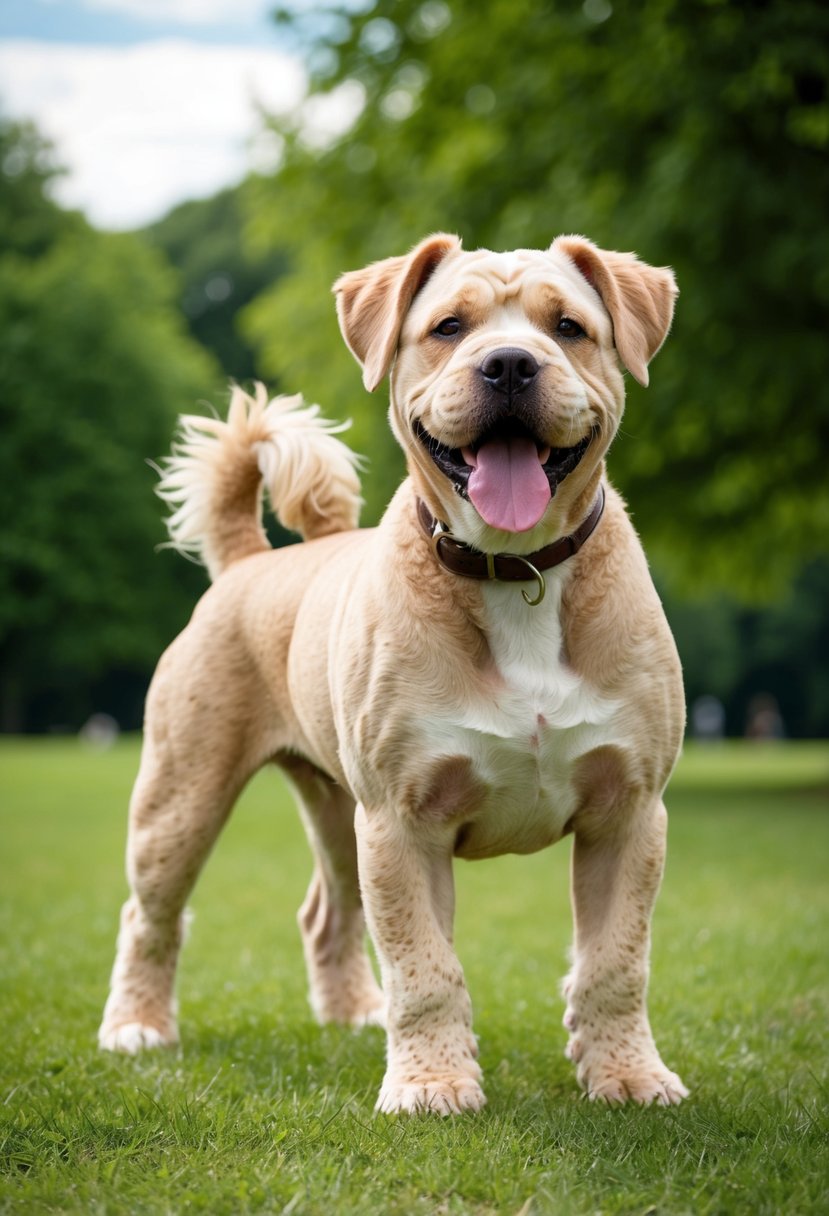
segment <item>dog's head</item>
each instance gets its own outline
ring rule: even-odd
[[[530,549],[561,533],[573,506],[599,476],[602,460],[621,418],[624,396],[621,362],[641,384],[648,384],[647,364],[663,343],[671,323],[676,287],[672,271],[643,264],[634,255],[603,251],[581,237],[559,237],[547,251],[465,252],[456,236],[437,234],[419,243],[408,256],[390,258],[342,276],[335,285],[340,323],[347,344],[362,365],[366,387],[373,392],[392,366],[391,422],[419,491],[435,514],[448,521],[454,534],[481,548]]]

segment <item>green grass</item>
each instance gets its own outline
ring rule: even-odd
[[[98,755],[71,741],[7,741],[0,748],[0,1208],[14,1212],[152,1213],[519,1213],[824,1213],[829,1210],[827,1103],[829,888],[829,747],[820,744],[689,749],[671,787],[669,866],[655,921],[651,1015],[663,1056],[694,1090],[680,1109],[605,1109],[580,1099],[564,1049],[558,982],[570,933],[567,843],[537,856],[458,866],[458,946],[473,997],[489,1106],[479,1117],[388,1119],[371,1113],[383,1070],[382,1034],[315,1027],[309,1013],[295,915],[310,869],[304,838],[278,775],[262,772],[247,791],[194,895],[195,919],[180,978],[182,1050],[129,1059],[100,1054],[94,1041],[113,953],[117,910],[125,892],[122,870],[126,801],[138,758],[135,740]]]

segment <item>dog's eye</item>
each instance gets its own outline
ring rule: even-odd
[[[560,335],[567,338],[576,338],[584,335],[585,332],[581,325],[572,319],[567,317],[562,317],[559,322],[556,328],[556,332]]]
[[[448,317],[443,320],[434,328],[433,333],[440,336],[445,337],[456,335],[460,330],[461,327],[459,319],[455,317]]]

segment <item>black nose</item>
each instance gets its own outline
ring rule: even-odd
[[[520,348],[505,347],[497,349],[489,354],[481,364],[480,371],[487,384],[496,391],[507,395],[511,395],[523,392],[532,382],[539,370],[539,366],[535,358],[527,351]]]

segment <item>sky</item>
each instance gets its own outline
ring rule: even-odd
[[[155,220],[181,200],[206,196],[241,179],[250,168],[273,169],[278,162],[279,145],[276,136],[263,131],[258,105],[273,113],[295,109],[305,93],[305,73],[268,16],[274,0],[0,0],[0,111],[6,118],[30,118],[56,146],[58,162],[69,171],[56,183],[55,196],[62,205],[80,209],[101,229],[130,229]]]

